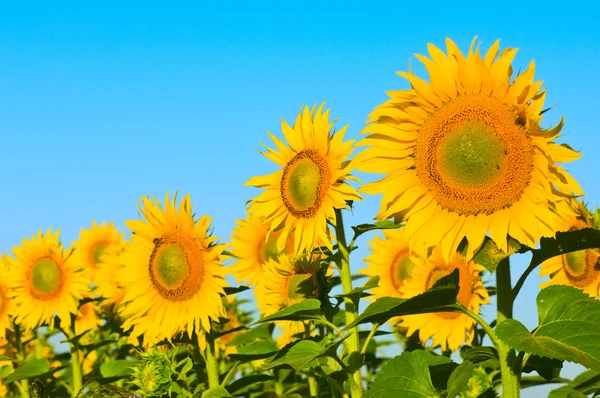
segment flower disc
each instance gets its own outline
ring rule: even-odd
[[[78,302],[89,289],[89,279],[81,272],[81,268],[70,256],[72,249],[65,253],[59,240],[59,231],[53,233],[50,228],[44,235],[41,231],[30,240],[24,239],[22,245],[13,248],[14,258],[8,258],[8,263],[11,271],[6,277],[9,289],[12,293],[15,309],[15,321],[24,325],[26,329],[32,330],[43,324],[51,324],[55,312],[59,317],[63,328],[68,329],[71,323],[71,314],[78,314]]]
[[[459,268],[460,275],[458,301],[472,312],[478,314],[481,305],[490,302],[488,293],[480,279],[480,274],[485,268],[470,261],[466,261],[465,257],[457,255],[451,263],[447,263],[442,256],[440,249],[434,249],[430,259],[414,266],[411,277],[406,280],[400,294],[406,298],[414,297],[430,289],[437,280],[451,273],[454,269]],[[401,326],[409,329],[406,335],[411,335],[418,330],[420,340],[425,343],[429,338],[433,338],[432,347],[440,345],[443,351],[447,348],[453,351],[457,350],[463,342],[470,343],[474,336],[475,321],[467,315],[455,312],[434,313],[411,315],[402,317]]]
[[[282,129],[288,145],[270,134],[278,151],[265,147],[268,151],[262,154],[277,164],[282,168],[271,175],[250,178],[246,185],[267,189],[251,201],[248,210],[255,217],[262,219],[271,232],[282,230],[277,242],[279,251],[283,251],[289,237],[293,235],[294,252],[301,255],[303,251],[310,252],[321,243],[331,247],[331,241],[327,221],[335,223],[335,209],[345,208],[348,200],[361,200],[356,190],[345,182],[354,178],[349,174],[352,170],[351,163],[347,160],[353,149],[353,141],[342,142],[346,127],[332,134],[333,123],[329,122],[329,112],[315,106],[311,110],[304,106],[292,128],[283,120]]]
[[[223,245],[215,244],[216,238],[207,234],[211,221],[206,215],[195,221],[188,194],[176,207],[176,197],[171,201],[167,193],[164,209],[156,199],[143,198],[143,203],[140,207],[141,220],[126,221],[126,225],[132,230],[132,244],[126,246],[118,261],[124,265],[117,272],[117,281],[125,292],[120,306],[122,314],[126,320],[123,326],[125,330],[133,328],[131,335],[133,339],[143,333],[145,347],[157,343],[164,339],[170,339],[178,333],[187,332],[190,337],[194,331],[199,335],[211,329],[209,319],[217,319],[225,314],[220,294],[224,294],[223,287],[227,285],[223,278],[225,271],[221,264]]]
[[[499,53],[499,42],[495,42],[483,57],[473,44],[467,56],[463,55],[456,45],[447,39],[447,55],[435,46],[429,45],[430,58],[417,54],[429,73],[429,83],[411,73],[398,72],[410,82],[411,90],[390,91],[391,99],[374,110],[363,133],[369,134],[359,144],[368,147],[355,158],[355,167],[361,171],[385,174],[381,180],[364,185],[361,190],[366,193],[383,195],[377,219],[395,218],[403,220],[411,248],[439,246],[446,261],[451,260],[463,238],[468,240],[467,259],[472,258],[488,234],[502,251],[508,252],[508,235],[526,245],[534,248],[542,236],[554,236],[560,222],[555,208],[566,197],[584,194],[578,184],[558,163],[576,160],[580,155],[567,147],[553,142],[562,129],[562,122],[553,129],[540,128],[546,91],[541,90],[542,82],[534,82],[534,64],[511,80],[513,59],[517,50],[507,49]]]

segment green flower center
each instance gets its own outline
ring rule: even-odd
[[[179,287],[189,275],[189,267],[186,255],[183,249],[177,243],[168,243],[170,244],[165,244],[160,247],[156,256],[156,275],[163,286],[168,289],[174,289]]]
[[[467,122],[441,140],[439,149],[440,153],[440,166],[449,183],[453,183],[466,188],[484,188],[494,183],[501,177],[505,158],[506,149],[503,143],[486,124],[478,122]]]
[[[277,249],[277,238],[280,233],[272,233],[266,242],[264,238],[260,240],[258,250],[258,258],[261,264],[265,264],[269,260],[277,260],[279,255],[279,251]]]
[[[98,243],[94,248],[92,252],[92,260],[94,265],[97,265],[101,263],[101,257],[104,252],[105,252],[107,245],[103,243]]]
[[[36,262],[33,266],[31,271],[30,280],[33,291],[37,296],[48,297],[52,296],[58,292],[62,285],[62,271],[56,262],[49,258],[45,258]]]
[[[314,280],[312,274],[293,274],[288,280],[288,287],[287,291],[289,299],[294,300],[300,300],[308,298],[315,297],[316,292],[318,291],[318,287]]]
[[[315,204],[317,196],[317,189],[321,178],[319,166],[310,158],[306,158],[297,161],[290,171],[288,183],[288,189],[289,197],[297,209],[302,210],[309,208]]]
[[[582,275],[586,272],[587,264],[587,250],[581,250],[565,254],[565,259],[564,264],[567,269],[567,272],[572,276],[578,276]]]
[[[408,251],[402,251],[397,255],[392,263],[390,272],[393,285],[396,289],[400,289],[403,285],[403,281],[411,276],[412,271],[414,264],[411,260],[409,254],[408,256]]]

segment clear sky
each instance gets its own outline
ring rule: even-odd
[[[136,200],[146,193],[164,197],[166,190],[190,193],[197,212],[213,215],[216,235],[227,241],[236,219],[244,216],[244,202],[259,192],[242,184],[250,177],[274,171],[274,166],[254,149],[267,140],[266,130],[279,134],[281,117],[292,123],[301,105],[326,101],[340,127],[349,123],[348,138],[356,138],[372,108],[387,99],[386,90],[409,88],[407,83],[394,72],[407,69],[409,58],[417,71],[422,71],[413,53],[425,53],[428,41],[441,47],[449,36],[465,51],[476,34],[485,49],[499,38],[503,47],[519,47],[513,69],[526,68],[531,59],[536,59],[536,77],[545,81],[548,105],[556,105],[544,118],[546,126],[557,124],[563,114],[566,120],[563,141],[583,152],[583,159],[566,166],[581,184],[592,205],[600,201],[597,118],[600,83],[600,35],[592,8],[573,8],[549,2],[521,2],[517,7],[506,2],[441,3],[427,2],[371,2],[356,5],[340,2],[241,3],[167,2],[47,2],[13,1],[0,4],[0,183],[0,252],[6,252],[39,229],[60,228],[65,244],[76,240],[81,227],[88,227],[92,220],[113,221],[123,229],[123,220],[137,217]],[[517,303],[515,316],[533,329],[536,320],[535,299],[540,278],[533,275]],[[375,213],[380,198],[371,196],[357,205],[350,224],[367,223]],[[364,240],[353,258],[353,269],[357,270],[366,251]],[[512,262],[515,279],[525,267],[524,259]],[[540,396],[545,390],[532,391],[524,396]]]

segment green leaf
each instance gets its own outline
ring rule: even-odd
[[[214,387],[204,392],[201,397],[204,398],[232,398],[232,395],[223,387],[218,386],[220,387]]]
[[[264,369],[269,369],[283,365],[288,365],[296,371],[299,371],[322,354],[323,346],[317,342],[310,340],[301,340],[289,344],[277,353],[273,359],[264,365]]]
[[[594,394],[600,392],[600,374],[593,370],[587,370],[576,377],[565,386],[554,390],[549,393],[549,398],[565,398],[569,397],[569,393],[574,394],[579,393],[586,397],[591,394]]]
[[[374,379],[365,395],[365,398],[395,398],[400,397],[407,398],[440,397],[437,392],[432,383],[427,363],[423,355],[418,353],[419,351],[405,352],[398,356],[392,359],[377,372]]]
[[[131,368],[135,365],[135,361],[129,360],[112,360],[104,363],[100,366],[100,370],[102,377],[108,378],[109,377],[122,377],[127,375],[132,374],[133,370]]]
[[[447,388],[448,394],[448,398],[455,398],[459,394],[464,391],[468,390],[468,382],[475,370],[475,366],[471,361],[465,360],[455,368],[448,380]]]
[[[528,373],[535,371],[543,378],[548,381],[560,376],[560,373],[563,366],[563,361],[561,360],[548,358],[546,357],[541,357],[537,355],[531,355],[528,359],[524,368],[523,367],[523,372]]]
[[[600,230],[589,228],[582,229],[568,232],[557,232],[555,238],[541,238],[539,250],[533,250],[532,264],[538,265],[550,258],[567,253],[592,248],[600,248]]]
[[[384,221],[379,221],[372,224],[362,224],[355,226],[351,226],[354,232],[354,236],[353,241],[361,235],[369,231],[376,230],[396,229],[400,228],[403,224],[397,224],[390,220],[382,220]]]
[[[271,380],[275,380],[275,376],[265,375],[260,375],[251,375],[243,377],[231,383],[227,388],[228,392],[229,391],[235,396],[243,395],[248,391],[251,386],[258,384],[259,388],[264,383]]]
[[[568,386],[564,386],[550,392],[548,396],[548,398],[588,398],[588,395],[587,395]]]
[[[520,322],[511,319],[501,322],[496,329],[497,336],[512,348],[536,355],[578,363],[600,372],[600,327],[600,301],[590,297],[574,287],[557,285],[553,285],[543,289],[538,295],[537,300],[539,320],[539,325],[532,334]]]
[[[498,360],[498,354],[497,350],[493,347],[483,346],[478,347],[474,347],[468,348],[461,350],[461,357],[465,360],[469,361],[476,364],[482,362],[489,360]]]
[[[225,293],[225,297],[226,296],[234,295],[239,293],[250,289],[250,287],[243,285],[242,286],[234,287],[224,287],[223,289]]]
[[[321,314],[321,309],[320,311],[321,304],[319,300],[315,299],[309,299],[293,304],[273,314],[263,318],[255,323],[260,323],[284,320],[297,321],[309,319],[317,319]]]
[[[48,359],[31,359],[23,363],[23,365],[15,369],[14,373],[13,373],[6,378],[6,384],[16,381],[24,379],[29,379],[34,377],[39,376],[49,371],[49,363]]]
[[[508,241],[508,254],[498,248],[494,241],[488,237],[485,237],[482,245],[474,256],[473,259],[474,262],[483,266],[492,274],[494,273],[499,263],[506,258],[522,250],[520,243],[509,236]],[[467,251],[463,250],[463,254]]]
[[[363,323],[377,323],[382,324],[394,317],[405,315],[428,313],[434,312],[459,311],[460,307],[457,302],[457,297],[459,289],[459,272],[457,268],[450,274],[438,280],[429,290],[424,293],[409,299],[405,299],[392,297],[383,297],[378,299],[367,307],[363,313],[350,325],[345,328],[347,329]]]
[[[10,365],[0,366],[0,380],[4,379],[14,371],[14,368],[12,364],[8,364]]]
[[[237,360],[243,362],[248,362],[269,357],[274,355],[278,350],[277,344],[271,340],[258,340],[247,344],[238,346],[236,354],[230,354],[230,359]]]
[[[339,297],[341,298],[346,297],[350,297],[353,301],[357,301],[359,298],[364,297],[370,295],[364,292],[378,286],[380,278],[379,276],[374,276],[369,279],[362,287],[357,287],[353,289],[347,294],[338,294],[333,297]]]
[[[0,355],[0,361],[14,361],[14,358],[9,357],[4,355]]]
[[[228,342],[227,346],[237,346],[251,342],[257,340],[267,340],[271,339],[271,325],[264,323],[266,324],[261,324],[242,333],[237,334]]]

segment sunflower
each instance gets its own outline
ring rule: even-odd
[[[411,276],[412,270],[415,265],[424,261],[425,257],[425,253],[414,251],[410,252],[408,242],[405,236],[404,228],[400,229],[390,230],[383,230],[384,239],[380,238],[376,235],[370,244],[371,248],[371,254],[365,258],[365,262],[369,267],[358,271],[361,273],[372,277],[375,276],[380,276],[378,287],[371,290],[372,298],[376,299],[382,297],[401,297],[400,290],[402,288],[404,280]]]
[[[59,231],[53,232],[49,228],[45,234],[40,231],[29,240],[23,238],[22,245],[13,248],[14,257],[8,258],[10,273],[6,279],[10,290],[12,291],[15,321],[23,324],[26,329],[33,330],[43,324],[51,325],[55,314],[60,318],[61,327],[67,329],[71,324],[71,314],[78,314],[78,302],[89,289],[90,283],[77,263],[71,260],[72,248],[64,251],[62,245],[59,241]]]
[[[224,245],[216,244],[217,238],[209,235],[211,217],[204,216],[194,220],[189,195],[185,196],[176,207],[176,194],[171,202],[167,192],[164,209],[157,199],[143,197],[139,209],[142,219],[126,221],[133,234],[132,243],[121,255],[123,267],[118,274],[118,281],[124,289],[122,314],[126,320],[123,325],[124,330],[132,329],[131,340],[144,333],[144,345],[148,346],[186,331],[191,338],[193,331],[200,336],[202,331],[210,331],[210,319],[218,320],[219,316],[225,316],[220,294],[224,294],[223,287],[227,285],[224,279],[225,269],[221,264]]]
[[[405,280],[401,292],[404,298],[412,298],[429,290],[437,280],[451,273],[454,269],[458,268],[460,273],[458,301],[472,312],[479,314],[480,305],[490,303],[489,295],[480,278],[480,274],[485,268],[471,261],[467,261],[464,256],[457,254],[450,264],[445,261],[439,249],[435,249],[427,261],[414,265],[411,277]],[[470,343],[474,336],[475,321],[467,315],[454,312],[441,312],[403,316],[400,324],[408,329],[407,335],[411,335],[419,329],[419,339],[424,342],[433,337],[433,347],[440,345],[443,351],[448,348],[453,351],[457,350],[463,342]]]
[[[272,259],[276,260],[281,251],[277,249],[277,240],[281,234],[281,229],[270,234],[269,227],[259,218],[249,215],[246,220],[237,220],[238,225],[234,228],[232,238],[232,252],[236,258],[235,262],[232,266],[232,274],[236,276],[238,283],[242,283],[247,280],[250,285],[255,284],[262,278],[263,272],[263,267],[267,260]],[[293,235],[290,235],[284,248],[283,252],[287,254],[292,254],[294,249],[293,244]]]
[[[542,81],[534,82],[534,63],[511,81],[512,69],[511,64],[517,49],[505,49],[498,57],[499,41],[495,42],[483,57],[473,43],[466,58],[451,40],[446,39],[448,55],[433,45],[428,45],[431,58],[415,55],[428,69],[430,81],[426,82],[409,71],[398,73],[410,82],[412,89],[389,92],[391,99],[374,109],[362,134],[369,134],[359,144],[368,147],[355,158],[356,168],[361,171],[385,174],[380,180],[365,185],[360,189],[367,194],[383,194],[377,219],[398,218],[406,222],[406,234],[412,246],[440,247],[447,262],[465,236],[469,244],[467,258],[471,258],[481,245],[487,232],[501,250],[507,251],[507,234],[533,248],[542,236],[554,236],[560,219],[555,212],[556,203],[564,197],[557,188],[569,195],[583,193],[576,181],[557,163],[576,160],[580,155],[566,146],[554,143],[563,126],[563,121],[553,129],[541,129],[545,90],[541,90]]]
[[[540,288],[557,284],[573,286],[582,290],[587,294],[596,297],[600,296],[600,249],[593,248],[569,253],[561,255],[548,259],[541,265],[540,272],[540,276],[550,276],[551,279],[541,284]],[[598,220],[587,208],[583,202],[576,200],[571,200],[569,206],[560,207],[561,213],[564,215],[563,222],[559,229],[561,231],[572,231],[585,228],[599,228]]]
[[[4,339],[6,335],[6,329],[11,329],[11,323],[9,317],[10,312],[11,314],[12,301],[9,296],[8,287],[7,283],[5,282],[8,277],[8,256],[0,256],[0,340]]]
[[[294,253],[301,254],[305,249],[309,252],[323,241],[330,248],[331,243],[327,221],[335,222],[335,209],[345,208],[347,200],[361,200],[358,192],[344,181],[356,178],[349,175],[352,169],[350,162],[346,160],[353,150],[353,140],[342,142],[347,126],[336,132],[332,132],[333,122],[329,123],[329,110],[323,111],[323,104],[317,110],[316,105],[310,110],[304,105],[292,128],[283,120],[282,129],[287,144],[269,133],[278,150],[267,148],[263,155],[279,165],[281,169],[269,175],[250,178],[246,185],[267,189],[251,201],[248,210],[257,217],[263,218],[270,232],[283,228],[277,240],[277,248],[282,252],[291,234],[294,236]]]
[[[118,245],[113,245],[104,251],[97,266],[95,273],[95,277],[96,289],[94,293],[106,299],[103,303],[110,304],[119,304],[123,298],[124,292],[117,280],[117,275],[120,269],[124,267],[122,259],[122,253],[130,247],[131,241],[123,241]]]
[[[93,330],[97,328],[102,325],[101,319],[99,318],[97,313],[98,309],[98,305],[93,302],[88,302],[79,307],[79,311],[75,320],[74,325],[75,335],[79,335],[88,330]]]
[[[90,277],[95,284],[95,273],[101,262],[102,255],[106,250],[114,247],[118,247],[123,237],[123,233],[120,233],[113,223],[103,223],[99,225],[94,221],[91,229],[86,229],[82,228],[79,236],[79,240],[74,242],[72,246],[76,249],[74,255],[74,261],[87,269]]]

